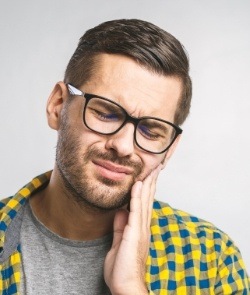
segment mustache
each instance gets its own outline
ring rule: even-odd
[[[87,162],[94,158],[98,158],[104,160],[110,161],[114,163],[122,166],[126,166],[132,168],[134,171],[134,175],[138,175],[142,172],[143,166],[142,162],[140,161],[135,161],[130,159],[130,157],[120,157],[118,156],[116,151],[115,150],[111,150],[106,152],[102,152],[96,148],[94,147],[93,147],[85,154],[84,159]]]

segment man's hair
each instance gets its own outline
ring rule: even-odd
[[[89,30],[81,37],[76,50],[70,60],[65,73],[64,82],[73,84],[75,87],[79,87],[89,80],[94,72],[98,71],[98,57],[101,53],[116,54],[124,55],[130,57],[143,67],[153,72],[161,75],[177,77],[181,79],[183,84],[182,95],[179,100],[174,120],[175,124],[180,125],[184,122],[189,113],[192,93],[192,85],[189,73],[189,62],[183,46],[176,38],[167,32],[151,23],[145,21],[134,19],[122,19],[105,22]]]

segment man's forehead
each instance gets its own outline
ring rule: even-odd
[[[92,93],[109,98],[122,105],[131,115],[138,116],[156,116],[165,119],[172,120],[180,97],[181,95],[182,83],[180,79],[176,77],[166,76],[155,73],[136,63],[133,59],[126,56],[113,54],[100,54],[97,58],[97,63],[89,81],[83,85],[82,89],[83,91]]]

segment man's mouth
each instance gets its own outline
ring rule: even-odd
[[[96,168],[98,175],[99,173],[102,177],[107,178],[114,181],[119,181],[124,180],[127,175],[129,175],[133,174],[134,170],[132,168],[114,163],[110,161],[98,159],[97,159],[92,160],[92,161]]]

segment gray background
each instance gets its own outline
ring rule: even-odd
[[[240,248],[248,270],[250,270],[250,219],[249,215],[250,203],[250,134],[249,130],[250,122],[250,73],[250,1],[232,1],[228,0],[210,1],[177,0],[173,1],[119,1],[115,0],[97,1],[72,0],[68,1],[57,0],[29,1],[1,1],[0,12],[0,129],[0,176],[1,198],[13,194],[34,176],[52,168],[55,154],[56,133],[47,127],[45,112],[46,100],[54,84],[62,79],[65,67],[76,46],[78,40],[85,30],[106,20],[121,18],[141,18],[152,22],[164,28],[180,39],[189,53],[191,64],[191,72],[194,88],[193,102],[191,114],[184,126],[183,137],[175,154],[160,177],[157,194],[158,198],[169,203],[173,206],[182,209],[212,222],[229,234]]]

